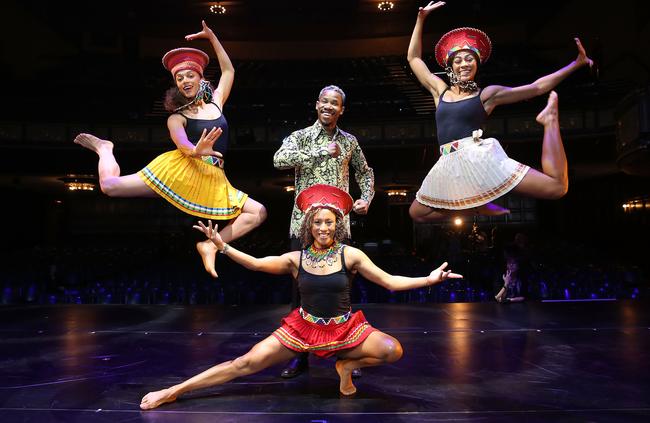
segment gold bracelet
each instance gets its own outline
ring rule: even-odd
[[[228,251],[229,247],[230,247],[229,244],[225,243],[224,244],[224,248],[221,250],[219,250],[219,253],[224,254]]]

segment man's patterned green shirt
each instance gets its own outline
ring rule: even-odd
[[[284,139],[281,148],[274,154],[274,166],[279,169],[295,169],[295,190],[294,205],[290,225],[290,237],[299,238],[299,232],[304,214],[295,204],[295,198],[303,190],[315,184],[327,184],[336,186],[349,193],[349,169],[350,165],[354,168],[356,180],[361,190],[361,199],[370,203],[374,196],[374,172],[369,166],[355,136],[341,130],[337,127],[331,138],[317,120],[314,125],[294,132]],[[327,151],[327,146],[334,141],[340,146],[340,155],[336,158],[331,158]],[[349,215],[344,220],[348,238],[350,238],[350,228]]]

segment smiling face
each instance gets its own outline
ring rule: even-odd
[[[461,81],[465,81],[474,80],[478,69],[478,60],[476,54],[470,50],[460,50],[455,54],[451,60],[451,64],[453,72],[458,75]]]
[[[316,104],[316,108],[319,122],[326,127],[335,127],[337,123],[339,116],[343,114],[344,109],[342,96],[339,92],[332,90],[325,90],[320,96]]]
[[[311,231],[314,241],[313,240],[314,247],[321,249],[327,248],[334,243],[336,228],[337,217],[335,213],[326,208],[322,208],[315,213],[313,219],[311,227]]]
[[[193,99],[196,95],[200,87],[201,76],[197,72],[188,69],[177,72],[175,76],[175,82],[178,89],[181,94],[185,97],[189,99]]]

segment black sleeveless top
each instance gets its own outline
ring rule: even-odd
[[[325,275],[316,275],[308,272],[303,268],[302,261],[303,252],[301,250],[300,264],[297,278],[301,300],[301,306],[307,312],[315,316],[327,318],[339,316],[346,313],[350,310],[351,304],[350,294],[351,288],[351,282],[354,275],[347,271],[343,252],[345,247],[343,246],[340,252],[340,256],[342,267],[339,271]]]
[[[481,128],[488,116],[484,108],[480,98],[480,91],[476,96],[454,102],[446,102],[442,99],[448,88],[439,96],[439,103],[435,114],[436,118],[438,142],[442,145],[452,141],[471,136],[473,131]]]
[[[222,114],[219,118],[210,120],[190,118],[184,114],[180,113],[187,121],[185,129],[189,141],[190,141],[196,144],[199,140],[204,129],[208,132],[214,127],[221,128],[223,132],[214,145],[213,150],[221,153],[225,157],[228,147],[229,132],[228,128],[228,124],[223,113],[215,103],[211,102]]]

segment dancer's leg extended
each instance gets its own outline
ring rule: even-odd
[[[542,172],[531,169],[513,191],[528,196],[544,199],[558,199],[565,195],[568,190],[568,171],[567,160],[560,132],[558,105],[558,96],[553,90],[549,95],[547,105],[537,116],[536,121],[544,126],[544,132],[542,150]]]
[[[402,347],[399,341],[391,336],[379,331],[375,331],[369,335],[363,343],[351,350],[342,352],[337,356],[341,359],[336,362],[336,370],[340,378],[340,392],[345,395],[352,395],[357,391],[352,381],[352,371],[356,368],[375,366],[383,364],[395,362],[401,358],[403,353]]]
[[[239,377],[256,373],[268,367],[291,358],[296,353],[283,346],[275,337],[270,336],[254,346],[249,352],[235,359],[217,365],[177,385],[158,391],[148,393],[142,399],[140,406],[144,410],[155,408],[164,403],[175,401],[178,396],[189,391],[222,384]]]
[[[227,243],[232,241],[246,234],[259,225],[266,219],[267,215],[265,207],[260,203],[250,198],[248,198],[244,204],[240,215],[219,231],[221,238]],[[215,269],[216,247],[209,239],[196,244],[197,250],[201,256],[206,271],[214,277],[218,276]]]
[[[120,168],[113,154],[113,143],[107,140],[103,140],[93,135],[82,133],[75,138],[74,142],[84,147],[97,153],[99,157],[98,170],[99,181],[102,192],[111,197],[155,197],[158,195],[142,181],[138,175],[134,174],[124,176],[120,176]]]
[[[445,210],[432,208],[424,205],[420,203],[416,200],[414,200],[411,205],[409,209],[409,214],[414,222],[421,223],[425,223],[439,221],[449,217],[449,215]]]
[[[416,200],[414,200],[409,209],[409,213],[412,219],[417,223],[428,223],[440,221],[448,218],[452,216],[464,215],[465,216],[478,214],[482,215],[493,216],[508,214],[509,210],[493,203],[488,203],[482,206],[476,208],[461,210],[456,210],[438,209],[429,207],[420,203]]]

